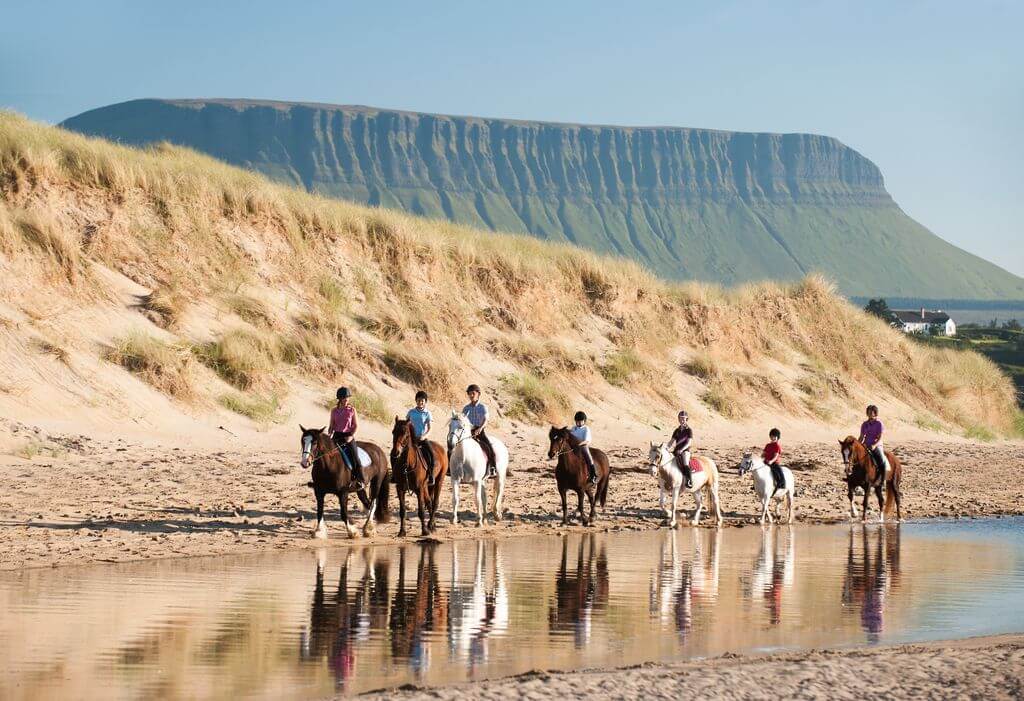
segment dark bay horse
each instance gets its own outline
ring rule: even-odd
[[[411,421],[399,419],[396,415],[392,433],[393,443],[391,451],[391,459],[393,467],[393,480],[395,484],[399,501],[400,527],[398,535],[403,537],[406,533],[405,523],[406,515],[405,495],[407,491],[417,494],[418,515],[421,523],[421,532],[424,537],[434,531],[436,513],[439,503],[443,481],[448,469],[448,456],[445,447],[433,441],[426,442],[433,457],[434,485],[428,485],[428,467],[424,456],[418,448]],[[429,509],[429,522],[425,521],[425,508]]]
[[[901,520],[901,493],[900,489],[901,477],[901,462],[891,451],[885,451],[890,468],[884,494],[879,474],[879,470],[866,447],[858,440],[851,435],[839,441],[845,472],[852,519],[857,517],[854,501],[854,490],[860,486],[864,491],[862,521],[866,521],[870,490],[875,490],[880,510],[879,521],[884,521],[885,515],[891,515],[894,507],[897,521]]]
[[[591,454],[594,462],[598,480],[596,485],[589,484],[588,479],[589,475],[585,459],[579,448],[579,442],[566,427],[559,428],[551,427],[549,434],[550,445],[548,455],[549,459],[558,458],[555,475],[563,512],[562,525],[567,525],[569,520],[567,508],[567,491],[571,490],[577,493],[580,518],[583,526],[593,524],[595,517],[595,505],[598,501],[601,506],[605,506],[610,475],[610,465],[607,455],[602,451],[591,447]],[[590,505],[589,520],[584,511],[584,494],[586,494]]]
[[[355,491],[367,507],[367,518],[362,533],[368,537],[374,533],[374,522],[387,522],[390,518],[388,507],[388,463],[384,453],[377,445],[359,440],[355,444],[370,456],[370,465],[362,468],[369,498],[353,488],[351,470],[347,467],[336,445],[323,429],[306,429],[300,425],[302,453],[301,464],[304,468],[311,466],[311,480],[308,485],[313,488],[317,504],[317,523],[313,536],[319,538],[327,538],[327,528],[323,517],[325,496],[333,493],[339,498],[341,518],[350,537],[358,537],[358,529],[350,523],[348,517],[348,493]]]

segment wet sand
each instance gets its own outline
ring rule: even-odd
[[[306,472],[297,465],[298,451],[207,450],[50,434],[11,422],[6,427],[16,440],[29,437],[48,448],[30,459],[6,454],[0,459],[0,570],[323,546],[324,542],[310,539],[315,506]],[[934,441],[901,443],[896,449],[904,462],[904,518],[947,516],[964,517],[1024,513],[1024,481],[1020,475],[1022,445],[1014,442],[977,444]],[[435,538],[506,537],[564,532],[551,462],[544,459],[547,446],[521,435],[509,442],[514,464],[505,495],[506,519],[479,530],[468,522],[451,525],[451,491],[446,483]],[[824,443],[785,446],[799,486],[795,519],[804,523],[845,521],[849,516],[837,445]],[[609,450],[613,467],[607,510],[598,517],[597,529],[658,529],[657,483],[643,468],[647,451],[621,446]],[[713,456],[722,471],[723,512],[727,526],[754,524],[758,508],[749,477],[739,478],[734,471],[745,446],[707,444],[697,453]],[[391,491],[392,521],[379,525],[377,535],[357,542],[394,542],[397,531],[397,500]],[[329,545],[341,546],[349,542],[338,520],[337,502],[329,497]],[[420,537],[414,499],[410,498],[410,540]],[[461,514],[471,520],[472,498],[464,487]],[[981,464],[985,479],[972,481],[966,493],[967,476]],[[683,509],[692,510],[691,497],[680,500]],[[354,510],[361,525],[363,511]]]
[[[708,697],[734,699],[886,699],[897,698],[932,699],[970,698],[985,699],[1020,699],[1024,693],[1024,636],[1016,635],[865,649],[815,651],[750,657],[724,656],[708,660],[665,665],[655,664],[628,668],[559,673],[535,672],[500,680],[436,688],[391,690],[367,698],[402,698],[485,699],[575,697],[611,699]]]

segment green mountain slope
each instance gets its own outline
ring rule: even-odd
[[[234,100],[138,100],[89,111],[62,123],[66,128],[135,145],[164,141],[184,145],[322,194],[498,230],[521,232],[635,258],[668,279],[698,279],[731,284],[768,278],[794,280],[811,271],[825,272],[847,295],[983,299],[1024,299],[1024,280],[943,241],[909,217],[891,200],[877,166],[833,138],[806,134],[758,134],[682,128],[590,126],[433,115],[361,107]]]

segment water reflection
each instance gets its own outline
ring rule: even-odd
[[[778,648],[819,647],[946,637],[967,625],[973,635],[1024,629],[1024,610],[1005,607],[1006,596],[1024,597],[1024,529],[962,524],[971,537],[955,538],[959,525],[678,529],[641,533],[598,533],[331,550],[234,558],[201,559],[0,575],[0,698],[214,698],[302,696],[320,697],[412,682],[430,685],[513,674],[537,668],[580,668]],[[989,601],[992,590],[1004,598]]]
[[[860,622],[869,642],[878,643],[885,627],[885,610],[888,597],[900,585],[900,524],[893,524],[876,528],[860,527],[851,527],[849,531],[846,571],[842,592],[843,606],[859,608]]]

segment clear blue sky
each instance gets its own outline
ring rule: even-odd
[[[812,132],[833,135],[878,163],[895,198],[908,213],[951,242],[1024,276],[1024,2],[977,0],[973,2],[586,2],[582,1],[436,2],[111,2],[6,3],[0,22],[0,104],[52,123],[94,107],[140,97],[243,97],[369,105],[454,114],[632,125],[666,125],[777,132]]]

